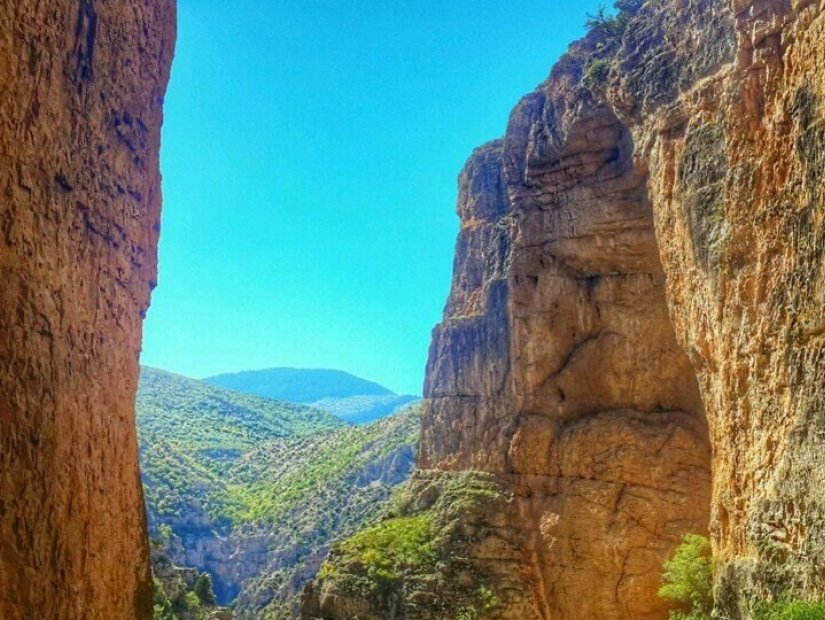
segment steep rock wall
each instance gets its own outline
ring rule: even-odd
[[[155,279],[160,196],[158,158],[161,109],[173,49],[175,16],[173,0],[132,3],[74,0],[70,2],[5,2],[0,9],[0,272],[0,581],[0,614],[5,618],[150,618],[151,587],[144,513],[138,470],[134,414],[142,320]]]
[[[650,169],[648,188],[655,208],[657,231],[676,331],[697,372],[707,412],[714,452],[713,466],[712,537],[715,553],[722,562],[717,588],[718,609],[726,617],[745,617],[750,601],[786,590],[807,598],[825,594],[825,516],[821,499],[825,488],[823,377],[825,373],[825,304],[823,175],[825,171],[825,79],[825,19],[822,2],[737,1],[730,8],[735,45],[730,62],[679,93],[655,102],[638,91],[631,72],[612,79],[610,95],[626,115]],[[671,42],[689,67],[687,34]],[[643,48],[646,35],[634,31],[627,40]],[[708,14],[715,20],[721,11],[711,5]]]
[[[644,175],[634,164],[632,139],[610,108],[590,97],[577,103],[570,119],[551,128],[543,116],[557,110],[556,83],[569,77],[570,67],[560,68],[547,91],[526,98],[514,111],[505,141],[490,144],[474,154],[461,176],[459,207],[462,223],[455,279],[445,322],[436,330],[427,375],[427,406],[418,465],[426,469],[482,469],[505,477],[514,493],[513,516],[524,532],[523,558],[534,574],[535,617],[660,618],[666,614],[666,604],[655,597],[662,562],[685,531],[707,531],[710,452],[698,386],[687,357],[678,346],[669,317]]]
[[[515,107],[504,139],[476,150],[461,175],[458,211],[461,219],[452,288],[443,323],[435,330],[428,365],[419,468],[443,470],[480,469],[497,474],[513,490],[513,519],[521,520],[523,561],[535,576],[532,597],[540,618],[664,618],[667,608],[655,596],[662,564],[682,533],[709,530],[721,564],[716,589],[721,617],[747,617],[750,602],[788,589],[804,597],[823,594],[825,536],[820,498],[825,485],[823,401],[823,221],[825,20],[821,1],[670,0],[646,3],[618,38],[595,32],[572,46],[545,84]]]

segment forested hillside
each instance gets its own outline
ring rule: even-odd
[[[374,521],[383,512],[392,490],[407,479],[412,467],[419,422],[417,407],[366,426],[353,426],[320,410],[230,391],[158,370],[143,368],[137,404],[142,474],[151,534],[161,542],[163,553],[176,564],[210,572],[218,604],[234,604],[240,618],[261,618],[265,607],[270,617],[289,618],[295,613],[297,600],[304,583],[315,575],[331,542]]]

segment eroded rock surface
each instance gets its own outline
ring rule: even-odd
[[[152,590],[135,436],[134,405],[142,320],[155,279],[160,195],[158,160],[161,108],[174,44],[174,0],[129,3],[76,0],[69,2],[4,2],[0,8],[0,257],[0,593],[0,615],[5,618],[99,619],[151,617]]]
[[[418,466],[425,470],[482,470],[493,474],[511,495],[508,524],[518,522],[521,570],[532,587],[488,615],[501,618],[666,618],[667,606],[656,597],[662,563],[685,532],[709,532],[719,564],[716,589],[719,618],[748,618],[753,602],[783,593],[818,599],[825,591],[825,520],[821,499],[825,490],[823,378],[825,374],[825,261],[823,178],[825,171],[825,3],[809,0],[663,0],[643,3],[618,34],[598,28],[571,47],[542,86],[515,106],[504,138],[477,149],[461,174],[458,212],[461,219],[452,286],[443,321],[434,331],[428,366]]]
[[[821,1],[736,1],[728,8],[709,3],[704,23],[718,23],[728,11],[735,44],[721,65],[657,106],[641,97],[630,79],[617,74],[609,90],[630,120],[640,155],[650,166],[648,186],[655,213],[660,250],[667,277],[667,293],[678,338],[697,371],[714,447],[711,532],[715,553],[723,563],[717,584],[718,608],[723,617],[746,617],[750,600],[786,591],[802,597],[819,598],[825,591],[825,516],[821,499],[825,491],[825,418],[822,386],[825,375],[825,253],[823,187],[825,168],[825,18]],[[644,49],[645,36],[633,31],[624,46]],[[673,39],[677,49],[688,49],[689,27]]]
[[[514,110],[506,138],[476,151],[461,176],[459,211],[462,221],[454,284],[444,323],[436,329],[427,375],[427,397],[419,466],[429,469],[480,469],[499,474],[514,492],[518,518],[525,533],[525,555],[534,575],[535,617],[657,618],[666,615],[666,604],[655,596],[662,563],[685,531],[706,531],[710,488],[710,450],[698,386],[687,355],[679,348],[669,317],[644,171],[635,161],[632,137],[609,106],[579,89],[568,92],[576,77],[573,56],[556,70],[545,90],[528,97]]]

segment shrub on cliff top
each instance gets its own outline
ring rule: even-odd
[[[714,565],[709,541],[703,535],[687,534],[683,538],[683,542],[677,547],[672,558],[664,563],[663,584],[658,593],[660,597],[678,605],[681,609],[672,611],[669,616],[670,620],[710,620],[713,607],[713,581]]]
[[[418,516],[392,518],[360,532],[338,545],[338,550],[343,556],[354,560],[363,567],[369,579],[380,588],[386,588],[401,577],[402,572],[406,569],[420,569],[434,564],[437,559],[431,517],[427,512]],[[334,574],[335,570],[329,563],[324,563],[318,575],[322,579]]]
[[[595,14],[588,14],[585,26],[591,32],[596,32],[608,38],[620,38],[623,34],[631,17],[636,14],[646,0],[616,0],[613,5],[616,13],[611,15],[605,5],[600,6]]]

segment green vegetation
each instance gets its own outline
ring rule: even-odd
[[[372,462],[379,461],[402,446],[414,444],[417,438],[418,414],[402,414],[403,418],[389,422],[382,421],[366,427],[348,427],[333,432],[270,442],[239,459],[223,472],[224,480],[230,481],[224,488],[226,493],[225,510],[214,516],[228,519],[234,523],[276,523],[297,504],[312,497],[317,500],[323,484],[328,481],[341,479],[351,472]]]
[[[613,59],[618,51],[621,41],[631,20],[643,5],[645,0],[616,0],[613,5],[613,11],[609,11],[603,4],[595,14],[589,14],[586,23],[589,34],[590,55],[585,59],[582,75],[582,82],[583,86],[593,91],[604,87],[614,67]]]
[[[481,620],[492,616],[500,601],[491,584],[495,582],[472,559],[471,548],[485,537],[487,518],[503,511],[506,497],[490,475],[466,470],[414,478],[409,489],[396,493],[389,502],[387,519],[336,544],[319,572],[315,590],[321,598],[327,593],[346,598],[353,596],[369,605],[372,614],[377,617],[389,609],[406,610],[414,617],[449,617],[461,620]]]
[[[153,557],[153,570],[156,574],[153,578],[154,588],[153,611],[153,620],[206,620],[215,608],[215,599],[209,575],[204,573],[197,574],[191,583],[192,570],[173,567],[166,557]]]
[[[239,450],[254,447],[262,441],[312,433],[341,427],[346,424],[327,412],[302,406],[280,402],[214,387],[202,382],[143,366],[136,401],[138,428],[141,433],[158,436],[171,444],[188,450],[215,451],[214,459],[229,458]]]
[[[615,0],[613,7],[616,12],[613,14],[609,13],[607,8],[603,5],[599,8],[595,14],[589,14],[585,24],[589,32],[595,32],[606,38],[618,39],[623,35],[632,16],[636,14],[646,0]]]
[[[137,410],[142,475],[151,533],[156,542],[175,562],[186,563],[184,546],[219,541],[226,555],[204,554],[205,564],[196,568],[224,576],[219,563],[240,560],[230,556],[239,549],[252,549],[251,576],[243,582],[226,583],[216,578],[214,586],[219,601],[226,604],[241,587],[236,606],[240,618],[262,618],[260,606],[271,600],[272,618],[292,617],[300,583],[313,575],[305,566],[318,566],[318,557],[332,541],[378,521],[393,489],[406,480],[411,469],[419,426],[417,407],[366,426],[351,426],[328,414],[308,407],[286,404],[228,391],[168,373],[143,368],[138,395]],[[185,598],[169,597],[169,606],[158,600],[161,611],[186,604]],[[190,590],[203,595],[211,586],[198,582]]]
[[[583,83],[586,87],[591,89],[602,86],[606,83],[613,64],[609,60],[600,58],[590,58],[584,67]]]
[[[434,534],[430,515],[426,513],[416,516],[392,518],[359,533],[340,544],[339,551],[345,554],[353,555],[366,571],[367,578],[375,583],[379,589],[384,590],[392,587],[401,577],[404,570],[432,569],[436,561],[434,545]],[[330,564],[325,564],[321,571],[322,575],[328,576],[335,571]]]
[[[261,577],[250,582],[239,598],[238,609],[249,617],[255,617],[254,601],[274,597],[264,617],[282,619],[293,618],[300,594],[292,584],[304,558],[311,559],[313,550],[374,524],[386,510],[393,490],[403,486],[412,467],[413,449],[420,424],[417,407],[367,426],[353,427],[302,439],[292,454],[268,459],[263,455],[251,454],[248,458],[250,468],[246,475],[260,477],[261,485],[253,487],[257,492],[269,483],[269,492],[264,494],[259,510],[268,515],[283,515],[274,519],[277,526],[271,530],[273,546],[284,550],[295,549],[299,557],[285,568],[264,571]],[[261,523],[269,523],[268,517]]]
[[[486,586],[480,586],[476,591],[476,600],[475,604],[465,606],[458,610],[456,620],[476,620],[486,617],[494,611],[500,606],[500,600],[494,593],[492,589]]]
[[[776,602],[768,603],[760,603],[755,606],[754,613],[754,620],[825,620],[825,602],[814,602],[810,601],[796,600],[785,597]]]
[[[361,395],[337,398],[328,397],[309,403],[314,407],[327,411],[352,424],[367,424],[387,416],[409,406],[420,399],[407,395],[391,395]]]
[[[713,585],[714,565],[709,541],[703,535],[687,534],[683,538],[683,542],[677,547],[672,558],[664,564],[663,585],[658,592],[659,596],[678,605],[682,609],[672,611],[669,616],[670,620],[710,620],[713,607]]]

